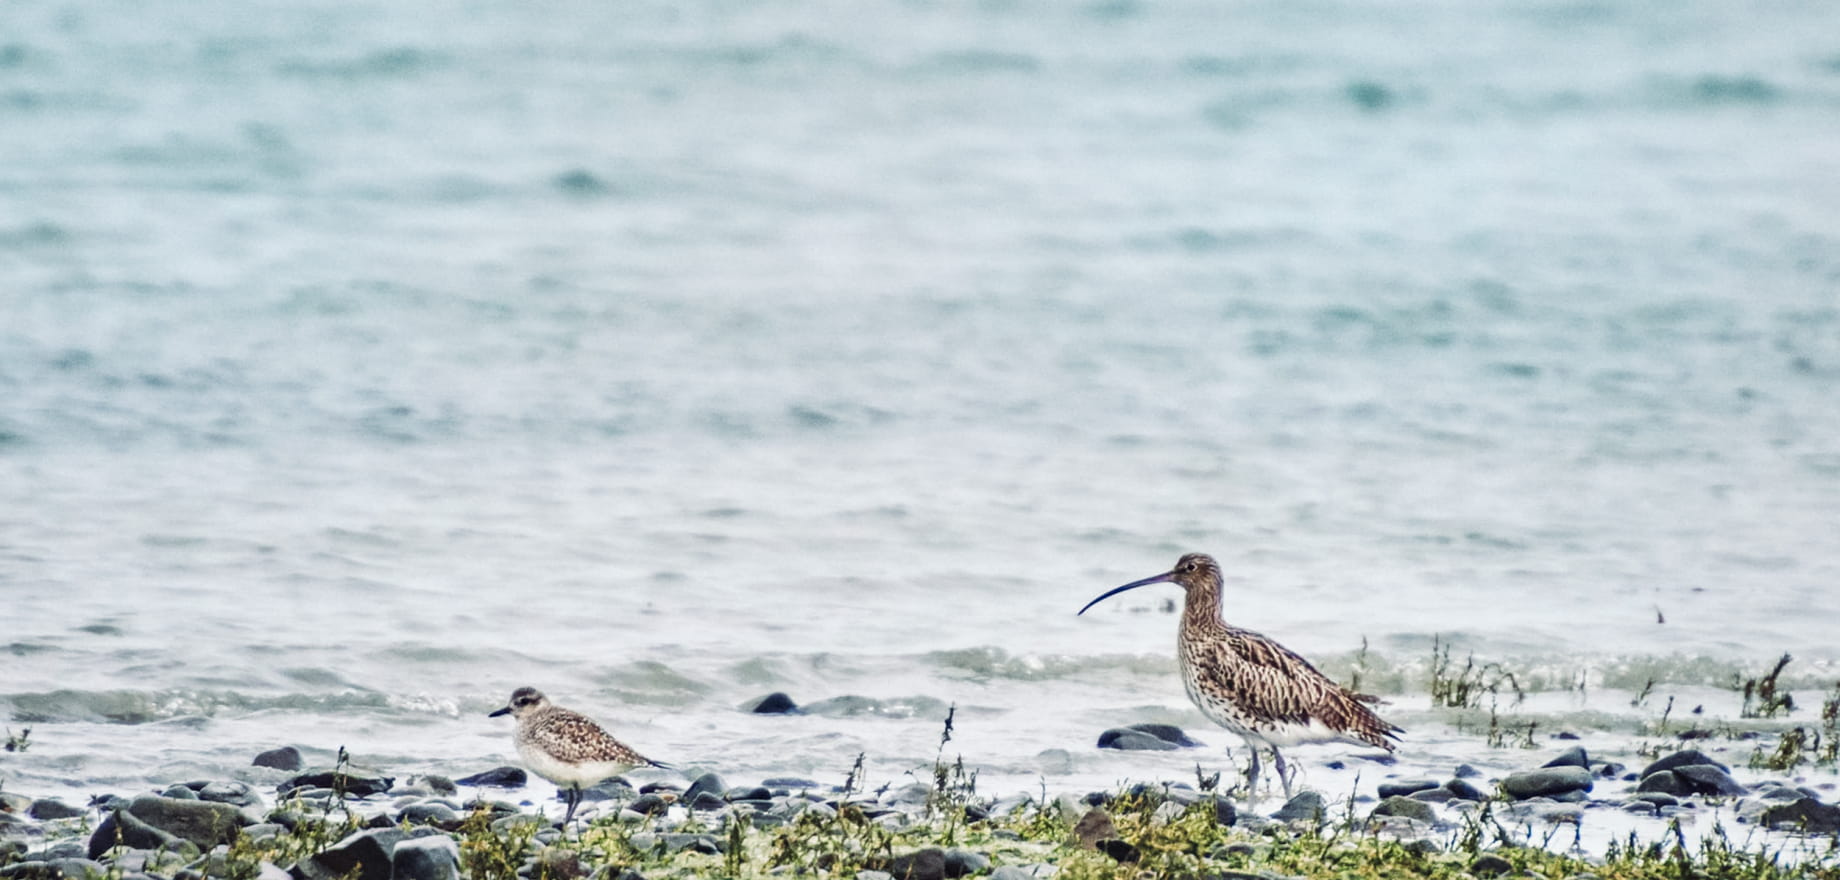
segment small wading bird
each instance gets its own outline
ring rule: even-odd
[[[567,811],[561,825],[568,825],[581,800],[583,789],[638,767],[646,766],[672,769],[670,765],[650,760],[612,737],[598,723],[579,713],[553,705],[544,694],[532,687],[521,687],[512,693],[508,705],[490,713],[489,718],[510,714],[518,721],[513,740],[519,756],[529,769],[562,788],[567,800]]]
[[[1216,561],[1206,554],[1193,553],[1182,556],[1172,571],[1116,587],[1089,602],[1079,613],[1114,595],[1154,583],[1173,583],[1185,589],[1186,597],[1178,638],[1179,665],[1188,696],[1208,719],[1245,739],[1252,755],[1247,777],[1249,794],[1256,792],[1260,748],[1270,748],[1287,800],[1291,794],[1291,777],[1279,747],[1302,744],[1339,742],[1371,745],[1392,752],[1400,729],[1378,717],[1366,704],[1375,698],[1353,692],[1329,679],[1303,658],[1264,635],[1225,623],[1221,615],[1222,576]]]

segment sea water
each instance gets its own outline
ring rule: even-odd
[[[0,716],[30,747],[0,757],[5,790],[70,798],[248,773],[253,753],[287,743],[403,773],[463,774],[514,760],[506,723],[484,717],[524,684],[597,717],[646,754],[739,781],[794,773],[837,784],[860,753],[874,785],[962,754],[986,791],[1077,791],[1226,767],[1244,748],[1189,707],[1173,666],[1175,587],[1139,590],[1075,617],[1091,596],[1205,550],[1226,570],[1225,613],[1391,700],[1384,714],[1407,729],[1397,771],[1330,749],[1305,751],[1306,782],[1337,793],[1470,761],[1495,775],[1549,756],[1561,731],[1632,765],[1665,711],[1677,725],[1733,723],[1743,704],[1734,687],[1786,654],[1803,724],[1840,674],[1840,161],[1840,45],[1826,4],[1417,2],[412,3],[9,3],[0,12]],[[1490,668],[1496,692],[1469,714],[1430,706],[1434,645]],[[1183,723],[1208,749],[1151,755],[1093,749],[1102,729],[1142,720]],[[1533,723],[1534,752],[1489,746],[1481,709]],[[763,718],[740,707],[779,689],[815,711]]]

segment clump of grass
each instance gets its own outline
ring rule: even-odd
[[[1498,698],[1505,688],[1514,694],[1514,705],[1525,701],[1525,692],[1514,674],[1494,661],[1478,665],[1473,652],[1467,657],[1461,669],[1456,669],[1450,655],[1450,645],[1434,634],[1429,688],[1433,707],[1464,708],[1480,708],[1484,697]]]
[[[1793,711],[1795,706],[1792,696],[1786,691],[1779,690],[1778,680],[1783,670],[1792,661],[1792,655],[1784,653],[1770,672],[1763,676],[1745,680],[1737,686],[1744,696],[1740,714],[1740,718],[1773,718]]]

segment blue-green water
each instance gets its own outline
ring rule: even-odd
[[[1424,763],[1493,754],[1425,708],[1423,669],[1434,634],[1523,670],[1538,689],[1590,684],[1558,710],[1632,717],[1627,691],[1719,688],[1789,650],[1797,686],[1823,689],[1836,675],[1840,611],[1840,21],[1827,4],[1245,3],[565,4],[22,4],[0,6],[0,604],[0,715],[38,741],[0,766],[8,791],[96,791],[238,771],[262,747],[349,748],[395,768],[460,773],[510,758],[508,729],[481,716],[525,683],[599,716],[652,755],[730,773],[841,773],[860,750],[884,778],[932,759],[944,705],[960,706],[958,745],[1000,786],[1187,774],[1192,757],[1118,756],[1089,748],[1104,726],[1159,717],[1201,727],[1173,675],[1173,623],[1151,590],[1075,619],[1092,595],[1204,549],[1228,570],[1227,614],[1345,672],[1362,640]],[[769,690],[876,698],[880,712],[760,720],[734,707]]]

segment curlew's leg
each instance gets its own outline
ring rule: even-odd
[[[1257,800],[1257,784],[1260,768],[1259,747],[1248,740],[1250,756],[1250,764],[1246,774],[1247,782],[1247,803],[1254,804]]]
[[[1272,752],[1275,766],[1283,787],[1287,804],[1292,796],[1292,782],[1290,773],[1287,768],[1285,760],[1277,747],[1273,745]]]

